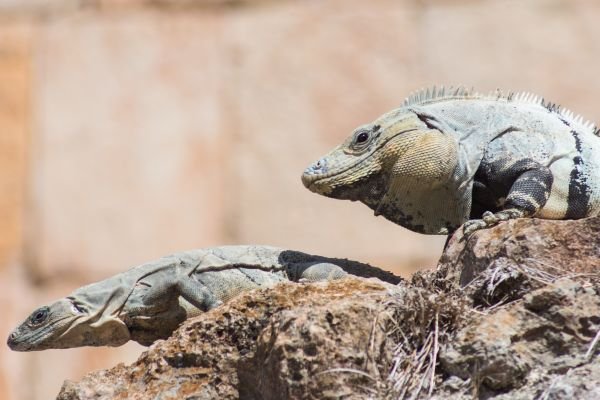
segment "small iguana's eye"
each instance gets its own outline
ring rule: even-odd
[[[368,141],[368,140],[370,136],[368,132],[364,132],[364,131],[357,135],[355,140],[355,144],[362,144]]]
[[[34,312],[30,318],[30,323],[35,325],[43,323],[47,318],[48,317],[48,313],[49,311],[47,307],[44,307]]]

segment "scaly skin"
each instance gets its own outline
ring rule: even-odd
[[[321,257],[294,251],[265,246],[225,246],[220,247],[182,252],[147,263],[102,281],[79,288],[70,295],[51,304],[37,309],[9,335],[7,345],[14,351],[30,351],[88,346],[119,346],[132,339],[146,346],[159,339],[165,339],[186,319],[211,309],[248,290],[269,287],[284,281],[318,281],[338,279],[350,274],[365,277],[376,277],[391,283],[398,283],[400,279],[392,274],[371,266],[350,260]]]
[[[462,225],[466,234],[513,218],[534,217],[549,219],[572,219],[598,215],[600,211],[600,142],[597,128],[571,113],[530,94],[503,95],[498,92],[485,96],[462,89],[448,90],[434,88],[409,97],[402,107],[387,113],[371,123],[358,127],[347,140],[304,171],[302,181],[309,190],[328,197],[362,202],[384,217],[413,231],[428,234],[450,234]]]

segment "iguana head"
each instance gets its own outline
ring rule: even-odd
[[[311,191],[329,197],[362,202],[375,211],[375,215],[382,215],[388,219],[412,230],[423,233],[446,233],[463,221],[456,217],[440,218],[430,215],[440,208],[440,199],[436,199],[434,191],[440,189],[455,172],[457,165],[457,144],[454,138],[444,133],[435,118],[410,108],[404,107],[387,113],[370,124],[360,126],[340,145],[305,170],[302,176],[303,183]]]
[[[129,331],[123,322],[116,317],[103,315],[102,310],[94,309],[84,302],[80,302],[74,297],[68,297],[37,309],[8,336],[7,344],[14,351],[36,351],[40,350],[69,348],[85,346],[101,346],[105,345],[114,346],[122,345],[129,340]]]

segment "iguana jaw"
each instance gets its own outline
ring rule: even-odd
[[[10,333],[6,344],[14,351],[29,351],[42,350],[52,348],[57,348],[55,344],[62,334],[66,332],[81,316],[72,311],[72,303],[66,299],[62,299],[47,307],[42,307],[33,312],[29,317]],[[47,314],[42,321],[39,317],[40,322],[36,322],[36,318],[41,316]]]
[[[377,177],[380,175],[381,169],[379,162],[373,157],[373,151],[360,156],[346,154],[341,148],[337,148],[325,157],[306,169],[302,176],[302,181],[305,187],[311,191],[324,196],[339,199],[356,201],[363,200],[364,190],[365,186],[370,186],[371,181],[378,181]],[[360,164],[360,168],[356,167]]]
[[[374,143],[362,153],[356,154],[349,150],[349,143],[342,144],[320,159],[306,168],[301,177],[303,183],[306,188],[315,193],[328,197],[339,199],[356,201],[361,200],[365,192],[365,186],[369,186],[371,180],[378,180],[382,170],[382,164],[377,150],[385,145],[389,139],[379,143]]]
[[[13,351],[36,351],[50,349],[58,349],[88,346],[119,346],[130,340],[130,334],[125,324],[115,316],[98,314],[90,314],[77,308],[71,299],[66,298],[58,301],[47,307],[42,307],[33,312],[27,319],[11,332],[6,343]],[[48,313],[43,321],[36,323],[35,319],[43,309]]]

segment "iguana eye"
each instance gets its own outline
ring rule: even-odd
[[[39,309],[32,314],[30,318],[30,323],[35,325],[43,323],[47,318],[48,314],[49,311],[47,307],[46,307]]]
[[[357,134],[354,141],[354,144],[363,144],[367,142],[369,140],[370,136],[369,132],[364,131]]]
[[[362,143],[366,142],[369,138],[369,134],[366,132],[361,132],[357,137],[356,142],[358,143]]]

